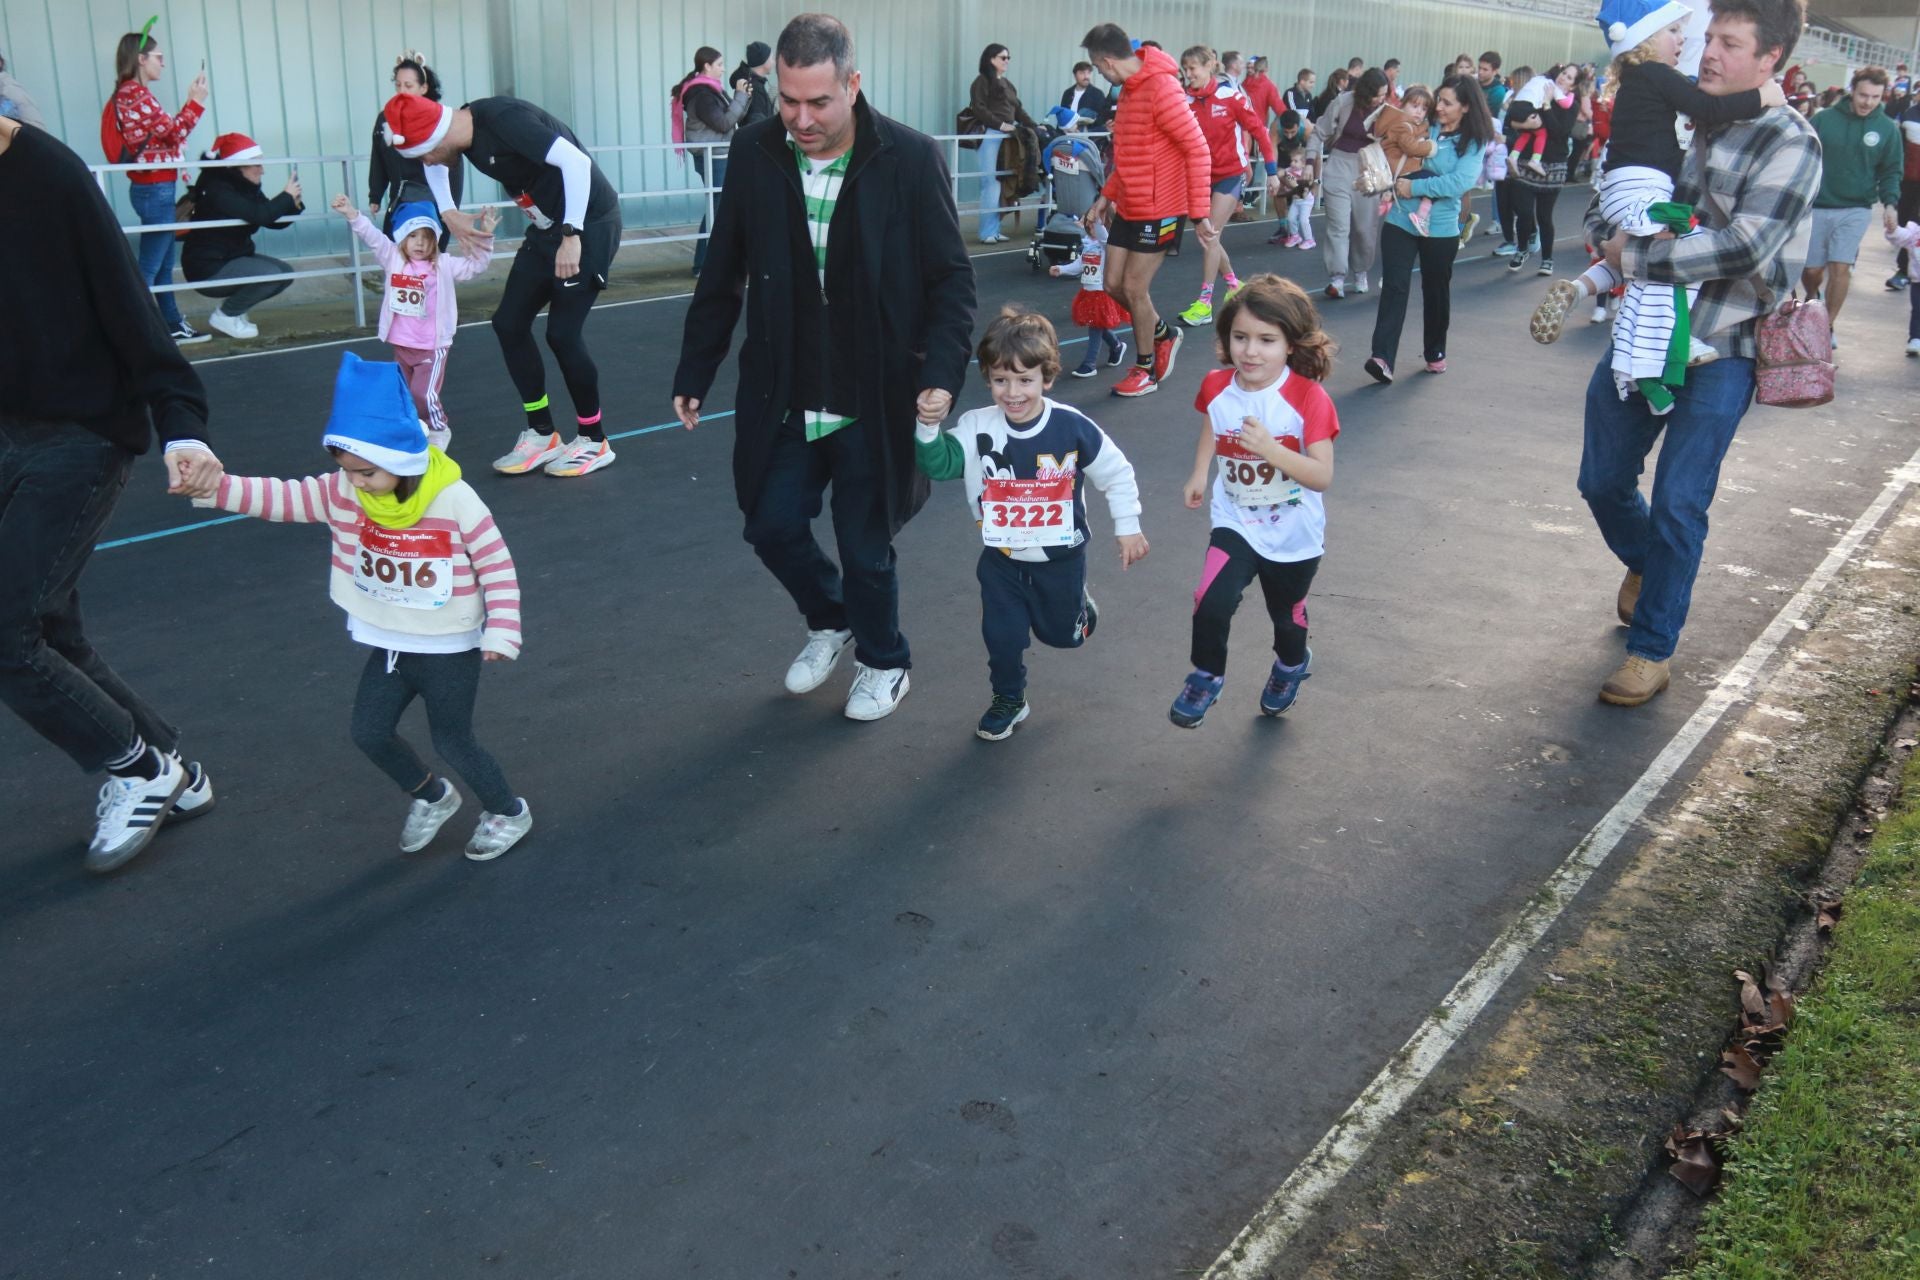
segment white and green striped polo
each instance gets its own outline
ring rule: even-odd
[[[848,170],[851,153],[850,149],[831,161],[817,165],[789,139],[789,145],[797,161],[809,234],[814,250],[820,288],[824,297],[830,226],[838,197]],[[851,424],[855,420],[822,410],[807,409],[804,413],[806,438],[811,441],[820,439]]]

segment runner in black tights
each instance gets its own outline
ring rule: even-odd
[[[455,109],[419,96],[397,95],[385,107],[389,128],[400,154],[421,159],[448,227],[464,240],[471,233],[473,218],[458,211],[447,188],[445,166],[463,153],[473,167],[499,182],[530,222],[491,322],[528,418],[513,448],[492,465],[503,474],[522,474],[543,466],[548,475],[578,478],[610,464],[614,458],[602,424],[597,370],[581,334],[587,314],[606,282],[622,230],[615,188],[586,154],[569,127],[536,105],[508,96],[481,98]],[[576,439],[564,443],[555,427],[546,392],[545,363],[532,337],[532,322],[543,306],[548,309],[547,344],[555,355],[574,406],[578,427]]]

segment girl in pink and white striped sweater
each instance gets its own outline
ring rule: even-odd
[[[336,380],[333,411],[322,443],[341,465],[333,475],[287,480],[225,476],[209,506],[277,522],[326,523],[332,535],[330,598],[347,613],[349,634],[372,649],[361,676],[352,717],[354,743],[413,798],[400,841],[404,853],[423,849],[462,802],[450,781],[433,773],[395,729],[416,696],[425,703],[435,750],[475,792],[485,807],[465,855],[480,862],[501,856],[531,829],[531,808],[511,790],[496,760],[473,736],[472,716],[482,662],[516,658],[521,645],[520,590],[509,550],[482,499],[462,480],[458,465],[426,439],[398,365],[366,362],[347,352]]]

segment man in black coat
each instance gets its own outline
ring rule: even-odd
[[[804,614],[809,636],[785,678],[789,692],[805,693],[823,684],[849,646],[858,668],[845,708],[849,719],[872,720],[889,715],[908,690],[909,647],[899,628],[893,537],[924,503],[929,487],[914,465],[915,417],[943,417],[967,372],[976,291],[944,161],[934,141],[878,114],[861,97],[851,37],[837,19],[805,14],[788,24],[777,43],[779,118],[737,132],[705,264],[690,305],[673,387],[676,414],[694,428],[745,302],[747,317],[735,408],[734,478],[747,540]],[[841,568],[826,557],[810,532],[828,484]]]
[[[772,50],[765,42],[754,41],[747,46],[745,59],[734,70],[728,80],[728,84],[737,84],[744,79],[749,84],[750,100],[746,113],[739,123],[740,128],[774,117],[776,113],[768,88],[769,74],[772,68]]]

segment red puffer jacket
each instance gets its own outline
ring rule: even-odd
[[[1252,136],[1258,143],[1270,174],[1277,172],[1274,144],[1247,97],[1227,84],[1216,81],[1212,88],[1197,95],[1189,93],[1190,107],[1210,150],[1210,180],[1215,181],[1246,173],[1249,158],[1242,134]]]
[[[1187,102],[1173,58],[1158,49],[1141,49],[1142,68],[1126,81],[1112,127],[1115,153],[1113,171],[1102,193],[1126,221],[1143,221],[1184,215],[1195,220],[1207,217],[1210,209],[1210,152]]]

